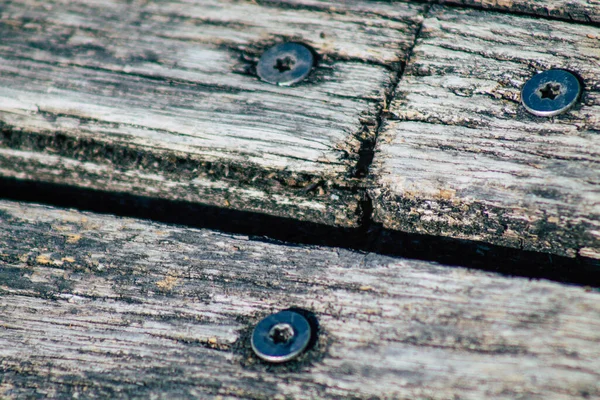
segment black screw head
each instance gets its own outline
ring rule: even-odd
[[[265,82],[282,86],[289,86],[304,80],[310,73],[314,65],[314,57],[312,51],[306,46],[299,43],[289,42],[274,46],[263,53],[257,65],[257,74]]]
[[[576,103],[580,96],[582,90],[580,80],[572,73],[566,70],[554,69],[537,74],[526,82],[522,89],[521,98],[523,106],[532,114],[537,116],[548,117],[554,116],[563,113],[568,110]]]
[[[253,350],[257,356],[266,361],[274,363],[280,363],[288,361],[294,358],[304,351],[309,344],[312,334],[310,325],[306,318],[297,312],[286,310],[271,315],[265,318],[258,323],[253,332],[251,340],[251,345]]]

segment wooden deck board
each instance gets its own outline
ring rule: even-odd
[[[0,395],[11,398],[33,396],[55,397],[168,398],[214,397],[235,398],[374,398],[433,398],[565,399],[600,396],[600,293],[550,282],[506,277],[466,269],[331,248],[250,241],[247,237],[95,214],[4,201],[0,203]],[[276,368],[257,361],[248,349],[247,334],[262,316],[289,307],[300,307],[315,313],[322,328],[317,345],[296,362]]]
[[[371,223],[381,223],[386,229],[452,237],[600,261],[600,28],[600,3],[595,0],[456,0],[407,2],[302,0],[173,0],[162,2],[106,0],[23,0],[0,5],[0,178],[74,186],[91,197],[95,190],[214,206],[336,226],[369,228],[368,240],[394,236]],[[600,291],[343,249],[254,240],[247,236],[0,200],[0,398],[314,398],[543,399],[600,398]],[[259,361],[250,350],[248,335],[262,316],[293,306],[315,313],[321,327],[316,346],[291,363],[275,366]],[[583,103],[566,115],[549,120],[532,117],[519,106],[518,89],[533,73],[554,66],[581,73],[586,85]],[[307,43],[322,57],[307,82],[286,89],[258,81],[252,69],[262,51],[273,44],[289,40]],[[368,167],[370,146],[378,139],[368,183],[356,170]],[[365,183],[374,206],[373,222],[365,214]]]
[[[361,141],[373,135],[378,113],[417,30],[424,5],[351,2],[335,7],[323,1],[319,7],[301,2],[259,5],[251,1],[207,1],[197,2],[43,1],[29,0],[5,4],[0,21],[0,139],[2,176],[187,201],[334,225],[355,226],[360,218],[352,175],[358,161]],[[295,87],[279,87],[260,82],[251,71],[262,50],[282,40],[297,40],[312,46],[323,59],[308,81]]]
[[[467,239],[572,257],[600,258],[600,82],[598,75],[600,60],[600,29],[588,26],[487,12],[434,6],[424,23],[423,29],[389,110],[380,136],[372,170],[371,194],[374,200],[374,219],[390,229]],[[585,85],[582,101],[571,112],[551,119],[535,117],[526,112],[520,103],[520,90],[525,81],[538,72],[552,68],[563,68],[579,73]]]

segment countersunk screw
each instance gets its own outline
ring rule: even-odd
[[[311,72],[315,62],[313,52],[306,46],[302,44],[293,42],[278,44],[264,52],[259,61],[257,67],[257,75],[265,82],[282,86],[289,86],[304,80]]]
[[[523,87],[521,93],[521,98],[523,106],[533,115],[544,117],[551,117],[563,113],[568,110],[576,103],[580,96],[582,90],[580,80],[572,73],[568,71],[559,69],[553,69],[539,73],[528,80]]]
[[[307,319],[302,315],[294,311],[286,310],[271,315],[265,318],[258,323],[253,332],[251,340],[251,345],[253,350],[258,357],[266,361],[274,363],[280,363],[288,361],[296,357],[306,349],[311,339],[311,327]]]

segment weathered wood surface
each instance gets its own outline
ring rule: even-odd
[[[575,257],[600,258],[600,75],[600,29],[587,26],[479,11],[434,6],[426,19],[412,57],[400,83],[379,137],[373,166],[371,195],[374,200],[374,219],[392,229],[490,242],[496,244]],[[551,119],[535,117],[527,113],[520,103],[520,88],[529,78],[538,72],[550,68],[564,68],[580,74],[586,84],[582,100],[571,112]]]
[[[551,17],[574,21],[596,23],[600,23],[600,0],[440,0],[441,3],[462,5],[480,7],[486,9],[504,11],[514,13],[523,13],[537,15],[544,17]]]
[[[308,247],[252,241],[247,237],[4,201],[0,203],[0,397],[175,398],[223,396],[229,398],[337,398],[343,396],[358,398],[566,399],[600,397],[600,293],[549,282],[506,277],[465,269],[330,248]],[[248,350],[247,333],[262,316],[289,307],[301,307],[316,313],[322,329],[316,346],[298,362],[274,368],[257,361]]]
[[[0,176],[188,201],[336,225],[355,226],[360,217],[352,176],[359,160],[361,141],[373,136],[379,110],[416,33],[424,4],[390,4],[355,1],[342,4],[295,1],[260,5],[253,1],[122,1],[29,0],[3,3],[0,13]],[[297,40],[312,46],[323,59],[308,81],[293,87],[279,87],[260,82],[251,71],[262,50],[282,40]]]

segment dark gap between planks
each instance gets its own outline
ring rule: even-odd
[[[0,178],[0,197],[10,200],[48,204],[54,206],[149,220],[250,236],[254,240],[344,248],[393,256],[416,259],[534,279],[547,279],[563,283],[600,288],[600,260],[582,257],[571,258],[499,246],[480,242],[427,235],[400,232],[386,229],[372,220],[372,201],[362,189],[364,199],[361,203],[361,226],[357,228],[343,228],[250,212],[233,210],[181,201],[160,199],[121,193],[111,193],[65,185],[25,181],[9,178]],[[374,150],[385,113],[383,108],[377,116],[377,125],[374,135],[362,141],[357,164],[352,172],[353,177],[361,179],[366,176],[374,156]],[[386,104],[389,104],[402,77],[406,63],[402,63],[399,72],[392,83],[392,89],[386,95]],[[448,4],[443,1],[412,0],[416,3],[443,4],[448,7],[469,8],[489,10],[475,5]],[[521,15],[534,16],[531,12],[523,12],[493,9],[494,12]],[[559,17],[535,15],[534,17],[555,20],[565,20]],[[415,37],[415,42],[420,37],[421,25]],[[414,43],[408,51],[409,56],[414,48]],[[425,17],[429,11],[428,6],[423,13]]]
[[[60,207],[146,219],[167,223],[247,235],[257,240],[337,247],[429,261],[536,279],[548,279],[564,283],[594,287],[600,287],[600,261],[579,257],[573,259],[549,254],[526,251],[471,241],[426,235],[403,233],[386,229],[372,221],[372,200],[365,194],[361,206],[362,222],[359,228],[343,228],[250,212],[225,209],[186,202],[160,199],[121,193],[110,193],[64,185],[24,181],[8,178],[0,178],[0,193],[6,193],[6,199],[47,204]],[[374,151],[385,110],[381,109],[378,116],[375,134],[361,143],[358,162],[353,172],[354,177],[359,178],[366,176],[374,155]],[[403,62],[392,84],[393,89],[386,94],[387,105],[391,100],[395,90],[403,75],[405,64]],[[421,25],[414,40],[420,36]],[[429,6],[423,14],[428,15]],[[413,45],[408,53],[412,53]]]
[[[249,212],[232,210],[180,201],[166,200],[121,193],[111,193],[62,185],[19,180],[11,178],[0,178],[0,192],[5,200],[40,203],[63,208],[73,208],[84,211],[144,219],[165,223],[215,230],[228,233],[246,235],[255,240],[279,243],[335,247],[427,261],[534,279],[546,279],[568,284],[600,288],[600,261],[583,257],[571,258],[504,247],[473,241],[399,232],[386,229],[368,219],[360,228],[342,228]],[[370,200],[363,201],[364,213],[370,216]]]

